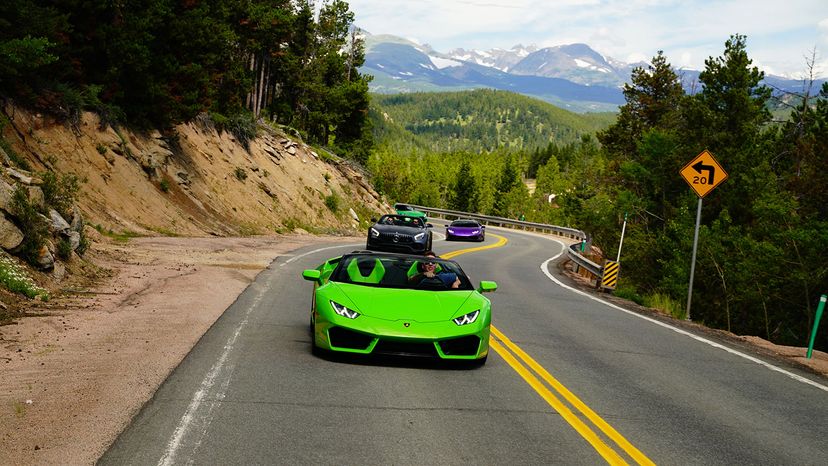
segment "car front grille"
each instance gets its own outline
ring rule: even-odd
[[[409,244],[415,242],[412,235],[396,233],[389,233],[381,232],[379,238],[379,240],[385,243]]]
[[[426,357],[435,358],[439,357],[433,343],[429,342],[422,343],[412,342],[397,341],[380,339],[374,349],[373,354],[379,354],[409,356]]]

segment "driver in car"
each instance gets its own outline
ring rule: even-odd
[[[437,258],[436,254],[432,251],[426,251],[424,260],[417,263],[417,273],[413,274],[409,279],[409,283],[413,284],[417,284],[426,279],[439,279],[446,287],[455,288],[460,288],[461,282],[455,273],[451,272],[437,271],[438,264],[433,259]]]

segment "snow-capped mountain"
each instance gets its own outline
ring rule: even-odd
[[[460,48],[452,50],[448,54],[451,58],[462,61],[475,63],[479,65],[491,67],[504,72],[510,72],[515,65],[528,56],[538,50],[536,46],[531,46],[525,47],[519,44],[508,50],[498,48],[487,51],[467,50]]]
[[[389,93],[424,91],[453,91],[478,88],[490,88],[507,90],[535,97],[574,111],[613,111],[624,102],[622,91],[624,84],[630,82],[631,71],[636,67],[647,67],[647,63],[626,63],[600,54],[586,44],[571,44],[539,49],[533,46],[518,45],[510,49],[492,49],[487,51],[455,49],[448,53],[440,53],[429,46],[391,35],[371,35],[365,32],[366,60],[361,72],[375,76],[370,85],[372,92]],[[764,82],[781,91],[800,91],[802,82],[768,75]],[[689,92],[698,91],[698,70],[676,70]]]

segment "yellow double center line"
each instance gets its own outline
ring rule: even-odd
[[[588,425],[577,416],[552,390],[556,391],[573,408],[579,412],[594,426],[638,464],[645,465],[655,464],[577,397],[525,352],[495,327],[491,326],[490,348],[498,354],[557,412],[610,464],[615,465],[628,464],[626,460],[606,442]],[[443,255],[444,258],[452,258],[465,253],[500,247],[507,243],[507,238],[489,233],[492,236],[498,238],[497,242],[490,245],[460,250]]]

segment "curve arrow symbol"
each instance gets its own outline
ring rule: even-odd
[[[708,184],[713,184],[715,175],[715,167],[711,165],[704,165],[702,161],[700,161],[695,164],[691,166],[696,172],[700,174],[704,171],[708,171],[709,173],[708,180]]]

